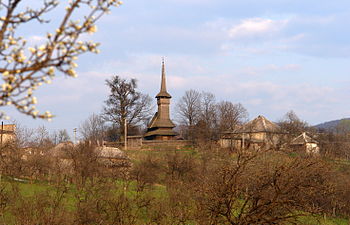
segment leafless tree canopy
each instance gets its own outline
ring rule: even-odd
[[[239,104],[234,104],[231,102],[226,101],[218,102],[217,109],[219,125],[219,128],[221,132],[226,131],[233,131],[238,126],[236,125],[240,125],[248,119],[248,113],[246,109],[244,108],[242,104],[238,103]]]
[[[214,128],[217,122],[216,109],[216,100],[215,95],[209,92],[202,92],[201,95],[202,96],[201,101],[201,109],[200,120],[205,121],[206,125],[209,128],[207,129]]]
[[[84,122],[83,121],[79,128],[79,132],[84,140],[90,140],[95,142],[104,140],[106,128],[105,122],[101,115],[91,114],[93,115],[89,116]]]
[[[51,134],[51,139],[53,143],[54,144],[56,145],[60,143],[67,142],[71,140],[69,135],[66,129],[64,129],[57,131],[53,132],[53,134]]]
[[[314,136],[315,132],[315,129],[310,126],[304,121],[301,120],[296,114],[293,110],[289,111],[288,111],[278,123],[282,132],[286,134],[283,137],[280,141],[282,143],[288,143],[303,132],[308,132],[308,134]]]
[[[130,127],[138,125],[143,122],[148,120],[150,118],[152,109],[151,104],[151,98],[147,95],[142,94],[141,92],[137,91],[137,82],[134,78],[129,81],[118,76],[115,76],[105,82],[110,89],[110,94],[108,98],[105,102],[105,106],[103,110],[103,115],[106,120],[111,122],[116,125],[119,129],[119,134],[124,135],[124,129],[125,119]]]
[[[191,140],[198,140],[200,139],[205,142],[210,140],[217,139],[221,132],[232,131],[248,119],[248,113],[241,103],[235,104],[231,102],[227,101],[216,102],[215,95],[209,92],[200,92],[193,90],[185,91],[185,95],[177,102],[176,111],[181,127],[181,132],[184,137]]]
[[[185,92],[185,96],[181,97],[176,106],[176,111],[178,115],[179,119],[180,122],[184,124],[191,127],[197,123],[199,119],[201,111],[201,93],[197,91],[191,89],[191,90]]]

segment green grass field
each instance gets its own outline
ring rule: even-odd
[[[8,190],[18,188],[18,192],[23,198],[30,199],[42,194],[55,196],[55,192],[58,190],[56,186],[45,181],[32,181],[24,179],[16,179],[9,177],[3,177],[1,180],[0,187],[4,187]],[[128,150],[126,151],[132,162],[135,165],[148,158],[152,158],[161,162],[161,167],[165,167],[167,163],[165,159],[169,155],[175,153],[184,156],[190,156],[198,159],[202,156],[194,148],[186,148],[174,150],[175,149],[143,150]],[[349,218],[335,217],[337,218],[327,217],[320,215],[310,216],[299,217],[300,224],[313,225],[319,224],[322,225],[349,225]],[[68,211],[73,212],[77,209],[77,205],[79,198],[84,195],[79,191],[87,191],[78,188],[72,184],[64,184],[67,191],[65,193],[63,198],[64,206]],[[126,190],[124,188],[127,182],[120,180],[112,180],[113,187],[110,191],[117,196],[119,194],[124,193],[128,198],[135,199],[139,193],[137,191],[137,185],[136,181],[128,181]],[[160,201],[167,198],[168,194],[166,186],[161,182],[152,185],[147,187],[143,193],[147,195],[148,197],[156,199]],[[332,163],[341,171],[348,173],[350,173],[350,162],[343,160],[333,160]],[[269,155],[268,160],[274,160],[277,155],[282,153],[280,153]],[[146,213],[143,216],[141,211],[141,218],[145,221],[148,219]],[[11,221],[11,215],[6,215],[9,221]],[[237,155],[231,155],[234,159]]]
[[[18,187],[21,195],[24,197],[28,198],[32,197],[41,193],[49,193],[55,191],[55,186],[44,182],[35,182],[31,183],[28,181],[15,181],[11,179],[7,178],[8,179],[2,179],[2,185],[6,185],[6,188],[11,188],[11,185],[14,185]],[[335,218],[319,216],[306,216],[299,219],[301,224],[310,225],[314,225],[318,224],[323,225],[349,225],[349,220],[345,218]],[[71,184],[67,193],[64,198],[65,205],[69,211],[74,211],[75,209],[76,200],[75,196],[77,189]],[[147,190],[151,195],[152,197],[160,199],[164,198],[167,194],[165,186],[157,184]],[[127,191],[127,196],[134,196],[136,193],[136,182],[131,182]],[[124,184],[120,181],[116,181],[116,188],[115,193],[117,193],[123,189],[117,187]]]

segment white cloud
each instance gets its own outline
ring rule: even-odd
[[[253,98],[248,100],[245,102],[245,103],[249,105],[259,106],[259,105],[263,104],[264,100],[260,98]]]
[[[296,16],[294,22],[302,24],[319,25],[327,25],[338,21],[336,20],[338,19],[336,15],[318,16],[307,16],[303,15],[305,16]]]
[[[288,64],[283,67],[285,70],[292,71],[296,71],[301,69],[303,67],[301,65],[297,64]]]
[[[172,76],[168,78],[168,84],[170,88],[180,88],[185,86],[187,82],[185,78],[184,77],[176,76]]]
[[[243,67],[242,69],[238,70],[238,73],[244,75],[249,75],[254,76],[263,75],[268,73],[277,72],[292,72],[300,70],[302,67],[301,65],[297,64],[291,64],[279,65],[273,64],[270,64],[259,67],[255,66],[253,66]]]
[[[260,18],[250,18],[242,20],[239,24],[238,24],[230,28],[228,32],[230,38],[234,39],[254,37],[267,35],[269,36],[274,33],[278,32],[286,26],[288,22],[288,20],[276,20]]]

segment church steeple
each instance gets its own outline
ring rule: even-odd
[[[163,58],[162,63],[161,85],[160,92],[156,95],[157,101],[158,110],[150,122],[146,133],[144,136],[145,139],[152,140],[170,140],[175,138],[176,134],[172,129],[176,126],[171,120],[170,117],[170,105],[171,95],[167,91],[166,87],[165,64]]]
[[[161,87],[160,91],[156,96],[156,98],[160,98],[162,97],[167,98],[171,98],[171,95],[167,92],[166,85],[165,68],[164,58],[162,58],[162,70],[161,83]]]

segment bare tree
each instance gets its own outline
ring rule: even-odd
[[[196,140],[195,133],[195,125],[199,122],[201,114],[201,93],[192,89],[187,91],[186,91],[184,96],[181,97],[178,101],[176,105],[175,112],[176,110],[178,120],[181,126],[178,127],[181,129],[180,132],[183,136],[185,138],[194,141],[195,138]]]
[[[97,29],[95,23],[103,14],[107,13],[112,6],[119,6],[122,1],[112,0],[73,0],[68,2],[62,15],[54,21],[57,26],[52,25],[52,31],[44,32],[36,34],[44,37],[43,45],[37,46],[28,46],[28,42],[25,38],[20,36],[20,29],[26,24],[29,28],[35,22],[40,24],[51,22],[45,19],[49,12],[57,8],[59,2],[55,0],[49,0],[43,1],[40,8],[34,9],[31,1],[15,0],[9,0],[7,1],[1,1],[0,34],[0,73],[2,73],[2,87],[0,91],[0,106],[12,105],[18,111],[36,118],[50,119],[52,116],[50,112],[40,113],[36,108],[37,98],[33,95],[33,91],[43,83],[50,83],[55,76],[55,70],[71,77],[76,77],[77,75],[74,69],[77,65],[75,62],[78,56],[86,52],[91,52],[98,53],[97,43],[86,41],[80,37],[84,34],[89,33],[94,33]],[[83,15],[77,14],[80,7],[87,13]],[[0,118],[5,116],[5,112],[0,112]]]
[[[315,133],[314,129],[307,124],[306,122],[301,120],[292,109],[291,111],[290,109],[278,123],[279,127],[280,125],[281,132],[285,133],[287,135],[283,135],[279,141],[281,144],[289,143],[296,137],[302,133],[307,131],[310,134]]]
[[[221,102],[217,104],[218,123],[220,132],[221,131],[233,130],[237,127],[236,126],[241,124],[245,121],[246,121],[248,117],[248,113],[241,103],[233,104],[232,102],[226,101],[221,101]]]
[[[59,133],[58,139],[59,143],[70,141],[70,137],[66,129],[62,129],[64,130],[60,130]]]
[[[79,188],[81,188],[81,186],[79,185],[84,185],[85,183],[88,179],[93,180],[94,177],[98,174],[100,167],[98,161],[99,154],[96,150],[94,145],[90,145],[89,143],[85,143],[81,144],[78,144],[77,146],[65,149],[65,152],[70,160],[72,160],[72,164],[74,175],[74,180],[75,178]]]
[[[216,133],[217,121],[217,117],[216,102],[215,95],[209,92],[202,92],[201,95],[200,111],[199,120],[195,126],[195,135],[198,143],[201,139],[205,143],[206,143],[210,140],[211,140],[215,139]]]
[[[66,129],[61,129],[63,130],[56,131],[51,134],[51,139],[53,143],[57,145],[57,144],[70,141],[71,140],[69,135]]]
[[[199,184],[195,185],[195,194],[197,193],[198,215],[198,224],[300,224],[299,220],[304,216],[314,213],[326,212],[330,205],[335,205],[332,202],[332,196],[334,193],[334,186],[329,184],[332,169],[323,161],[316,158],[295,158],[284,155],[265,152],[255,153],[251,152],[247,153],[239,153],[234,160],[230,159],[226,159],[223,164],[216,163],[205,173],[198,178]]]
[[[179,119],[183,124],[188,126],[191,127],[197,123],[195,122],[198,122],[200,116],[201,110],[201,93],[192,89],[190,90],[185,92],[185,95],[181,97],[176,106],[176,111],[178,115]]]
[[[49,132],[45,126],[39,126],[35,131],[35,135],[32,141],[33,142],[33,146],[42,150],[44,149],[46,150],[53,145],[52,141],[50,138]]]
[[[105,122],[102,117],[102,116],[94,114],[93,114],[90,116],[80,125],[79,130],[79,131],[82,136],[84,140],[90,140],[94,142],[98,141],[99,140],[103,140],[105,136],[106,127]]]
[[[110,89],[110,94],[108,98],[105,102],[103,113],[105,119],[111,122],[119,128],[119,134],[124,137],[124,131],[125,121],[127,122],[128,126],[132,127],[137,125],[142,124],[143,121],[148,120],[151,116],[152,107],[151,106],[151,98],[147,95],[142,94],[141,92],[137,91],[137,83],[136,79],[132,79],[129,81],[118,76],[113,76],[110,80],[106,80],[106,84]]]
[[[16,127],[15,132],[16,138],[15,140],[17,147],[22,148],[29,147],[29,146],[32,142],[35,133],[34,129],[29,128],[22,125],[16,122],[14,123]]]
[[[200,115],[201,120],[204,120],[209,128],[213,128],[215,125],[217,121],[216,108],[216,102],[215,95],[209,92],[202,92],[201,97],[202,95],[201,102],[201,117]]]

